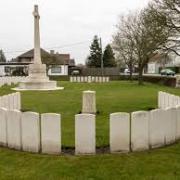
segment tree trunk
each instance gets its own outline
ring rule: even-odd
[[[133,79],[133,67],[131,63],[129,67],[130,73],[130,77],[129,78],[132,83]]]
[[[139,68],[138,84],[140,85],[143,85],[143,68]]]

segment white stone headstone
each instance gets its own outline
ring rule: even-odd
[[[4,104],[4,108],[8,109],[9,110],[10,109],[9,104],[9,99],[8,95],[3,95],[5,96],[2,96]]]
[[[0,108],[4,107],[4,102],[2,96],[0,96]]]
[[[78,75],[77,77],[77,82],[80,83],[81,81],[81,79]]]
[[[137,111],[139,112],[134,112],[132,113],[131,128],[131,147],[132,151],[140,151],[149,149],[149,112],[143,111]]]
[[[158,108],[163,109],[163,92],[159,91],[158,94]]]
[[[38,153],[40,149],[40,125],[39,114],[34,112],[24,112],[26,113],[22,113],[21,127],[22,129],[22,149],[25,151]]]
[[[20,150],[21,148],[21,144],[22,146],[21,141],[21,112],[16,110],[9,110],[7,113],[7,133],[8,147],[15,149],[16,149]]]
[[[84,80],[87,84],[88,80],[88,77],[86,76],[85,75]]]
[[[95,115],[89,114],[80,114],[75,116],[75,153],[78,154],[95,154],[96,150],[96,143],[95,122]]]
[[[91,76],[88,76],[88,83],[89,83],[93,82],[91,80]]]
[[[15,93],[17,94],[17,109],[20,110],[21,110],[21,96],[20,92]]]
[[[128,113],[114,113],[110,115],[110,148],[111,152],[128,152],[130,149],[130,114]]]
[[[169,94],[168,93],[164,93],[164,108],[162,109],[165,109],[169,107]]]
[[[42,148],[42,152],[48,154],[57,154],[61,153],[61,115],[57,114],[49,113],[45,114],[42,114],[41,117],[41,138]]]
[[[163,129],[164,123],[164,115],[163,117],[164,111],[160,109],[155,109],[157,110],[153,110],[150,112],[149,127],[149,133],[150,147],[153,148],[161,147],[163,146],[165,142],[164,141],[164,127]]]
[[[8,101],[9,105],[8,105],[10,110],[13,110],[14,108],[14,94],[9,94],[8,97]]]
[[[163,126],[165,126],[166,127],[165,132],[165,142],[167,145],[170,144],[174,143],[176,139],[176,135],[177,121],[176,112],[177,114],[176,108],[167,108],[164,113],[164,122]]]
[[[82,109],[82,113],[84,113],[95,114],[96,112],[96,92],[94,91],[84,91],[83,94],[83,98]]]
[[[179,104],[176,108],[176,115],[177,113],[176,118],[177,118],[176,121],[177,121],[176,124],[177,125],[176,130],[176,140],[180,140],[180,106]]]
[[[5,146],[7,145],[7,109],[3,108],[0,108],[0,145]]]
[[[70,76],[70,82],[73,82],[73,78],[74,77]]]
[[[95,77],[93,75],[91,80],[94,84],[95,80]]]

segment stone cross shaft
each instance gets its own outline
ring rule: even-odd
[[[34,15],[34,64],[42,64],[41,59],[40,43],[40,37],[39,22],[40,16],[38,10],[38,5],[35,5],[34,8],[33,17]]]

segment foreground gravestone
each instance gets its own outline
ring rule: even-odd
[[[158,93],[158,108],[163,109],[164,105],[164,93],[160,91]]]
[[[4,108],[7,108],[9,110],[10,109],[9,104],[9,100],[8,95],[3,95],[5,96],[2,96],[4,103]]]
[[[82,109],[82,113],[95,114],[96,112],[96,92],[94,91],[84,91],[83,94],[83,98]]]
[[[180,75],[176,75],[176,88],[180,88]]]
[[[21,148],[21,112],[17,110],[10,110],[6,113],[8,113],[7,118],[7,135],[8,147],[11,148],[20,150]]]
[[[134,112],[132,113],[131,128],[131,145],[132,151],[138,151],[145,150],[149,149],[149,112],[143,111],[137,111],[139,112]]]
[[[13,96],[13,109],[20,110],[20,106],[19,103],[20,99],[18,98],[20,98],[19,93],[14,93]]]
[[[42,152],[48,154],[57,154],[61,153],[61,117],[59,114],[47,113],[41,115],[41,138],[42,148]]]
[[[170,144],[174,143],[176,139],[177,125],[177,112],[176,108],[167,108],[164,113],[164,118],[163,127],[166,127],[165,132],[165,142],[167,145]]]
[[[0,105],[1,109],[3,106],[5,109],[5,101],[3,97],[4,96],[0,96]]]
[[[7,145],[7,109],[3,108],[0,108],[0,145],[5,146]]]
[[[89,114],[79,114],[75,116],[75,153],[78,154],[95,154],[96,150],[96,146],[95,125],[95,115]]]
[[[34,152],[38,153],[40,149],[40,133],[39,124],[40,126],[39,119],[39,114],[34,112],[24,112],[26,113],[22,113],[21,128],[22,126],[22,147],[24,151]]]
[[[128,113],[114,113],[110,115],[110,148],[111,152],[128,152],[130,149],[130,114]]]
[[[160,109],[158,109],[150,111],[149,128],[149,133],[150,147],[153,148],[162,147],[164,144],[165,143],[164,134],[165,129],[164,114],[165,111]]]
[[[180,107],[179,104],[176,108],[176,119],[177,117],[176,122],[177,127],[176,130],[176,140],[179,140],[180,138]]]
[[[10,94],[8,95],[9,103],[9,109],[12,110],[14,109],[14,94]]]

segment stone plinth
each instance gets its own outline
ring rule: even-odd
[[[83,100],[82,109],[82,113],[95,114],[96,112],[96,92],[94,91],[84,91],[83,94]]]
[[[26,79],[26,81],[20,83],[18,88],[15,88],[15,90],[55,90],[62,89],[64,88],[57,87],[57,82],[55,81],[50,81],[46,74],[46,65],[44,64],[31,64],[29,67],[29,75]]]

